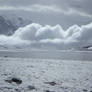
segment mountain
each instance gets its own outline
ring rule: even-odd
[[[17,30],[19,27],[23,27],[31,23],[32,23],[32,21],[24,18],[22,17],[14,16],[10,16],[0,15],[0,34],[8,35],[12,35],[16,29]]]
[[[88,46],[83,47],[84,50],[92,51],[92,45],[88,45]]]
[[[84,51],[92,51],[92,45],[87,45],[85,46],[79,47],[75,50]]]

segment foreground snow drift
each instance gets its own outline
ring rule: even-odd
[[[72,61],[58,60],[40,59],[36,59],[14,58],[12,58],[4,57],[0,58],[0,92],[88,92],[92,92],[92,62],[88,61]],[[22,81],[20,82],[22,83],[18,84],[14,81],[10,82],[5,80],[9,80],[13,78],[18,78]]]

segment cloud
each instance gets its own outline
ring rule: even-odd
[[[87,13],[83,11],[77,10],[79,9],[69,7],[65,9],[61,7],[54,5],[45,5],[37,4],[33,4],[35,5],[27,6],[16,6],[18,7],[14,6],[6,6],[8,5],[4,6],[0,6],[0,10],[7,11],[25,11],[32,12],[45,13],[56,13],[68,15],[77,14],[77,15],[85,17],[92,18],[92,14]]]
[[[35,5],[27,6],[16,6],[18,7],[14,6],[0,6],[0,10],[7,11],[7,10],[10,11],[14,11],[12,10],[16,11],[14,10],[20,11],[24,11],[33,12],[37,12],[48,13],[53,12],[58,13],[65,12],[63,10],[55,6],[50,5],[52,6],[45,5],[33,4]]]
[[[53,25],[59,24],[63,26],[63,28],[67,29],[70,26],[76,24],[81,25],[90,23],[92,20],[92,0],[48,0],[50,1],[42,0],[0,0],[0,15],[6,15],[8,16],[12,14],[19,16],[21,16],[25,18],[29,18],[29,19],[31,18],[34,22],[42,24],[46,24]]]
[[[91,10],[92,6],[92,1],[90,0],[68,0],[70,1],[66,0],[51,0],[47,1],[43,0],[37,1],[39,0],[19,0],[21,1],[17,0],[13,0],[15,1],[10,0],[4,1],[5,0],[0,0],[0,10],[20,10],[38,12],[45,12],[45,13],[49,11],[50,13],[50,11],[53,12],[68,14],[74,14],[74,13],[78,14],[82,16],[89,17],[91,16],[92,18],[92,8]]]
[[[23,47],[27,47],[25,48],[30,47],[30,48],[32,47],[37,48],[41,47],[39,48],[45,48],[45,47],[49,49],[49,47],[54,48],[54,47],[58,49],[64,49],[75,48],[85,46],[91,44],[92,46],[92,23],[91,23],[87,25],[77,26],[79,25],[74,25],[70,27],[66,30],[62,30],[64,29],[59,25],[53,26],[47,25],[43,26],[39,24],[33,23],[31,24],[30,24],[15,31],[15,33],[11,36],[0,35],[0,45],[5,46],[19,46],[20,48]]]

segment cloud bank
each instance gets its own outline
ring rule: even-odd
[[[43,25],[44,24],[54,25],[59,24],[63,26],[63,28],[67,29],[69,27],[75,24],[82,25],[87,24],[91,22],[92,22],[92,0],[48,0],[50,1],[42,0],[0,0],[0,15],[5,15],[9,16],[13,15],[22,16],[24,18],[30,19],[34,20],[35,23],[39,23]],[[63,21],[60,21],[61,20]]]
[[[77,10],[70,7],[67,8],[69,9],[64,9],[55,5],[49,5],[51,6],[45,5],[43,5],[39,4],[41,5],[37,4],[33,4],[35,5],[27,6],[16,6],[18,7],[14,6],[6,6],[8,5],[4,6],[0,6],[0,10],[3,11],[24,11],[33,12],[44,13],[42,14],[46,13],[44,14],[52,13],[56,13],[60,14],[69,15],[75,14],[85,17],[92,18],[92,14],[90,14]]]
[[[79,25],[74,25],[70,27],[66,30],[65,30],[59,25],[53,26],[47,25],[43,26],[39,24],[33,23],[31,24],[30,24],[15,31],[15,33],[11,36],[0,35],[0,46],[9,46],[7,47],[17,46],[21,48],[25,47],[26,48],[36,48],[57,49],[65,49],[76,48],[89,45],[91,44],[92,46],[92,23],[91,23],[87,25],[77,26]]]

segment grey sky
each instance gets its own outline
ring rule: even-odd
[[[47,24],[54,25],[59,24],[65,28],[69,27],[70,26],[75,24],[80,25],[87,24],[91,22],[92,22],[92,0],[0,0],[0,13],[3,13],[7,14],[12,13],[16,13],[17,15],[26,16],[28,18],[29,18],[35,22],[37,22],[41,24]]]

